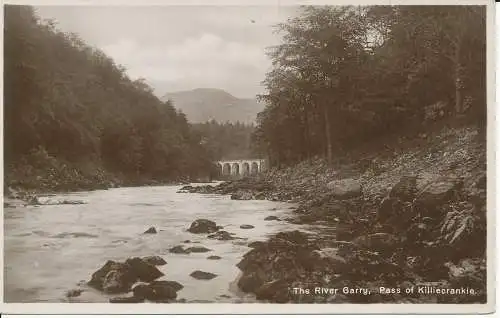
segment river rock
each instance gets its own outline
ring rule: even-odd
[[[197,270],[193,272],[189,275],[192,277],[199,280],[210,280],[218,276],[218,275],[211,273]]]
[[[109,260],[98,270],[94,273],[93,273],[88,285],[102,291],[109,292],[109,290],[119,292],[127,292],[133,284],[138,280],[137,276],[133,274],[128,264],[121,263]],[[109,273],[113,273],[110,276]],[[121,272],[121,275],[117,274]]]
[[[133,284],[139,280],[148,282],[164,275],[155,266],[151,265],[139,258],[132,258],[123,263],[112,261],[110,260],[94,273],[93,273],[88,285],[102,291],[109,293],[119,293],[128,292]]]
[[[128,264],[131,268],[132,272],[136,275],[138,279],[145,282],[149,282],[154,280],[165,275],[154,266],[140,258],[136,257],[132,258],[126,260],[126,264]]]
[[[169,249],[170,254],[171,253],[180,254],[189,254],[189,251],[188,251],[182,246],[180,244]]]
[[[181,284],[175,281],[166,281],[163,280],[159,281],[154,281],[150,283],[150,285],[155,286],[167,286],[171,288],[177,292],[178,291],[184,288],[185,287]]]
[[[176,289],[180,288],[176,285],[174,286],[169,282],[164,281],[164,282],[158,281],[160,282],[153,282],[149,284],[139,284],[133,288],[134,297],[146,299],[151,301],[160,302],[168,301],[177,298],[177,294]],[[178,285],[182,286],[181,284],[177,283]]]
[[[215,222],[205,219],[198,219],[193,222],[188,230],[189,232],[198,234],[201,233],[212,233],[218,231],[217,226]]]
[[[421,217],[440,217],[442,213],[439,208],[441,206],[454,198],[463,186],[463,180],[459,178],[455,179],[450,179],[432,183],[423,190],[415,200],[414,205]]]
[[[81,289],[73,289],[68,291],[67,291],[65,295],[67,295],[65,296],[69,298],[76,297],[77,297],[81,295],[82,291]]]
[[[135,282],[137,278],[128,270],[123,271],[121,270],[110,270],[106,275],[103,280],[102,286],[102,290],[107,293],[113,294],[114,293],[121,293],[129,291],[131,285]]]
[[[186,249],[186,252],[191,253],[202,253],[207,252],[212,250],[202,246],[200,247],[190,247]]]
[[[151,227],[145,231],[144,234],[156,234],[157,232],[156,228],[155,227]]]
[[[208,256],[207,259],[212,260],[218,260],[222,258],[220,256],[212,255],[210,256]]]
[[[164,259],[159,256],[145,256],[147,257],[143,257],[142,260],[151,265],[155,266],[159,266],[167,264],[167,263]]]
[[[208,235],[208,238],[212,239],[223,240],[233,240],[237,238],[233,236],[232,237],[231,233],[230,233],[226,231],[218,231],[218,232],[214,234]]]
[[[347,178],[349,179],[344,179],[332,181],[327,184],[327,188],[330,190],[332,195],[338,198],[345,199],[361,196],[362,192],[361,184],[357,179]]]
[[[251,229],[255,227],[253,225],[243,224],[245,225],[241,225],[240,228],[243,229]]]
[[[267,216],[267,217],[263,219],[266,221],[277,220],[279,221],[280,219],[276,216]]]

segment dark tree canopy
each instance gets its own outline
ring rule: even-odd
[[[486,34],[484,6],[379,6],[365,7],[343,6],[302,7],[299,16],[277,26],[277,31],[283,35],[282,44],[269,49],[269,53],[274,65],[264,81],[267,92],[260,97],[267,107],[258,115],[258,124],[252,138],[256,147],[268,155],[273,165],[289,164],[318,155],[325,156],[331,161],[333,154],[385,135],[402,133],[403,131],[425,129],[434,110],[443,118],[451,116],[466,116],[480,125],[485,126],[486,106]]]
[[[7,176],[18,168],[23,167],[26,176],[35,173],[46,179],[49,169],[56,177],[70,174],[72,169],[81,174],[88,167],[88,175],[94,175],[103,171],[129,179],[173,180],[177,178],[207,174],[211,166],[211,160],[198,135],[194,133],[184,114],[180,113],[168,102],[162,102],[152,93],[152,89],[142,80],[133,81],[125,73],[125,69],[118,65],[101,51],[86,44],[76,35],[59,31],[52,22],[41,22],[33,8],[26,6],[5,6],[4,41],[5,45],[4,60],[5,160]],[[35,172],[30,169],[38,165],[40,169]],[[19,175],[12,178],[23,178]]]

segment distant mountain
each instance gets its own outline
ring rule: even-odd
[[[193,123],[199,123],[214,120],[220,122],[234,122],[253,123],[256,119],[257,113],[264,109],[264,105],[259,103],[254,99],[243,99],[237,98],[221,89],[203,88],[194,89],[192,90],[169,93],[160,98],[164,101],[171,100],[176,108],[181,110],[185,113],[188,120]]]

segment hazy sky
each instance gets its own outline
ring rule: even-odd
[[[271,64],[265,53],[265,48],[280,43],[280,35],[274,34],[272,26],[295,14],[296,7],[263,6],[259,7],[237,6],[160,6],[138,7],[38,6],[37,10],[42,19],[56,19],[61,30],[78,33],[88,44],[100,48],[118,63],[126,67],[129,75],[133,78],[144,77],[160,97],[167,92],[203,87],[223,89],[238,97],[251,97],[264,91],[260,84]]]

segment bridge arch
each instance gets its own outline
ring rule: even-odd
[[[224,165],[223,163],[222,171],[222,175],[227,176],[225,175],[230,175],[231,173],[231,165],[229,163],[225,163]]]
[[[233,163],[231,167],[231,171],[233,175],[239,175],[240,173],[240,168],[238,163]]]
[[[248,162],[244,162],[242,165],[242,169],[241,173],[243,176],[247,176],[250,175],[250,164]]]
[[[256,162],[252,162],[251,165],[250,173],[251,175],[255,175],[258,174],[260,169],[259,168],[259,164]]]

